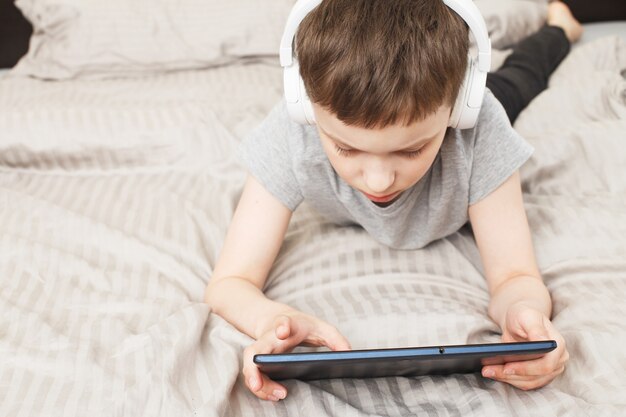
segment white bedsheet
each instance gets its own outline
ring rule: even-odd
[[[521,116],[516,126],[537,149],[522,171],[526,205],[540,267],[554,301],[554,323],[567,340],[571,358],[565,373],[544,389],[526,392],[474,375],[437,377],[287,382],[289,397],[278,404],[259,401],[245,389],[239,370],[242,350],[251,340],[210,312],[201,300],[245,177],[233,154],[237,141],[263,118],[281,95],[281,69],[260,63],[132,80],[50,82],[13,78],[0,79],[0,416],[148,415],[181,416],[326,416],[421,415],[614,416],[626,414],[626,339],[626,209],[626,82],[618,72],[626,66],[626,46],[616,38],[606,38],[576,49],[556,72],[549,87]],[[305,205],[297,211],[266,288],[267,295],[335,323],[357,348],[489,342],[498,341],[497,327],[486,317],[488,295],[475,245],[467,228],[420,251],[395,251],[378,245],[361,228],[335,228]]]

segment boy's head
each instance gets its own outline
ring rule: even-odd
[[[296,34],[295,51],[304,85],[312,103],[324,108],[346,124],[366,128],[381,128],[395,124],[407,125],[426,118],[443,105],[452,108],[467,68],[468,30],[464,21],[440,0],[325,0],[300,23]]]
[[[464,21],[440,0],[325,0],[301,22],[296,35],[296,53],[303,81],[314,110],[317,126],[324,149],[337,173],[349,184],[377,203],[383,204],[392,201],[403,191],[415,184],[431,166],[443,141],[450,114],[467,69],[468,30]]]

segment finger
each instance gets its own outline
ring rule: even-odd
[[[555,371],[550,373],[546,375],[538,376],[516,375],[506,375],[496,376],[489,378],[496,381],[503,382],[513,385],[519,388],[526,389],[531,389],[539,387],[545,385],[561,374],[566,370],[564,366]]]
[[[549,340],[550,338],[548,330],[542,321],[541,323],[532,325],[531,327],[525,328],[525,330],[528,336],[528,341],[534,341]]]
[[[529,360],[525,361],[511,362],[501,365],[494,365],[484,366],[481,371],[483,377],[496,379],[500,380],[503,379],[519,377],[530,377],[535,378],[543,376],[553,372],[555,370],[564,365],[565,361],[561,360],[558,361],[556,366],[544,369],[528,368],[527,366],[529,362],[540,361],[539,359],[533,361]],[[541,362],[542,366],[546,366],[545,363]]]
[[[544,386],[551,382],[555,378],[563,372],[565,368],[563,367],[554,372],[544,376],[540,377],[530,377],[518,376],[513,378],[501,379],[503,380],[498,379],[498,381],[510,384],[511,385],[523,390],[530,390],[539,388]]]
[[[507,321],[506,326],[508,331],[514,340],[514,341],[537,340],[544,340],[548,339],[548,333],[546,329],[546,323],[550,321],[538,310],[521,305],[518,305],[512,309],[510,318],[507,314]]]
[[[255,383],[258,389],[251,388],[250,384],[247,381],[246,384],[252,393],[259,398],[265,400],[278,401],[287,397],[287,391],[286,387],[270,379],[264,374],[260,374],[260,379]]]
[[[540,375],[526,375],[510,374],[503,372],[498,372],[490,379],[494,379],[505,382],[516,381],[529,381],[541,379],[547,376],[551,375],[555,376],[563,372],[566,366],[561,366],[553,371]]]
[[[550,353],[538,359],[513,362],[510,362],[503,365],[500,371],[502,375],[534,376],[541,376],[546,375],[558,369],[561,357],[558,351],[554,356]]]
[[[351,350],[351,345],[347,339],[340,333],[338,329],[327,323],[323,323],[325,324],[320,325],[318,329],[322,340],[324,345],[328,347],[334,351],[340,351]]]
[[[287,390],[286,387],[272,380],[268,377],[260,372],[252,374],[248,372],[245,377],[245,383],[249,390],[260,399],[276,401],[286,398],[287,394]]]
[[[501,365],[492,365],[483,368],[482,372],[483,376],[492,378],[494,377],[499,379],[513,376],[536,377],[540,377],[551,373],[563,366],[568,356],[547,356],[554,351],[538,359],[512,362]]]
[[[264,338],[261,338],[244,350],[243,367],[243,373],[246,386],[258,397],[265,400],[270,400],[277,401],[286,397],[287,393],[286,387],[270,379],[262,373],[253,361],[254,355],[260,353],[272,353],[272,343]]]
[[[263,384],[262,379],[262,375],[259,369],[253,361],[254,355],[259,353],[263,353],[267,351],[267,343],[261,340],[257,340],[256,342],[245,349],[243,355],[243,366],[242,371],[247,387],[254,393],[260,390]]]
[[[501,379],[503,374],[503,370],[504,366],[502,365],[493,365],[489,366],[483,366],[482,370],[481,371],[482,376],[486,378],[497,379]]]
[[[262,385],[261,389],[253,393],[258,397],[265,400],[276,401],[286,398],[287,394],[287,390],[285,386],[282,385],[277,382],[272,380],[266,375],[261,373],[262,381],[261,380]]]
[[[546,323],[543,316],[540,316],[537,320],[533,320],[529,323],[522,323],[522,326],[527,336],[527,340],[546,340],[551,339],[547,328],[546,327]]]
[[[561,335],[556,331],[549,336],[557,340],[557,348],[540,358],[526,361],[511,362],[504,365],[503,373],[510,373],[510,375],[515,375],[538,376],[546,375],[563,366],[569,359],[569,354],[566,349],[565,342]]]
[[[275,330],[275,334],[278,339],[285,340],[291,335],[292,331],[291,321],[290,317],[285,315],[281,315],[276,318],[274,325]]]
[[[506,363],[503,367],[502,373],[506,375],[533,376],[540,376],[548,374],[560,368],[565,365],[569,358],[569,353],[565,350],[561,352],[553,351],[538,359],[532,360]]]

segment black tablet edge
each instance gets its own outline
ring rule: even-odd
[[[398,348],[370,349],[343,351],[306,352],[275,354],[258,354],[253,356],[253,362],[258,365],[283,364],[288,363],[321,362],[329,360],[362,360],[371,358],[380,359],[394,359],[401,360],[406,359],[425,358],[477,355],[490,355],[494,356],[500,354],[504,355],[546,353],[555,349],[558,344],[553,340],[541,341],[456,345],[451,345],[416,347]]]

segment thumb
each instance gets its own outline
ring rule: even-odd
[[[322,337],[324,341],[324,344],[334,351],[343,351],[352,349],[350,344],[348,340],[333,326],[329,324],[324,324],[326,325],[321,326],[320,331]]]
[[[536,324],[525,330],[528,336],[528,341],[546,340],[550,339],[547,329],[542,325]]]
[[[528,340],[546,340],[550,339],[547,332],[546,328],[541,326],[536,326],[538,327],[532,327],[534,328],[528,330]]]
[[[535,308],[531,308],[524,305],[516,305],[510,309],[511,316],[506,317],[510,320],[507,324],[507,327],[514,339],[529,340],[544,340],[549,339],[543,314]]]
[[[278,339],[283,340],[287,339],[291,333],[291,321],[290,317],[283,315],[276,318],[275,325],[275,334]]]

